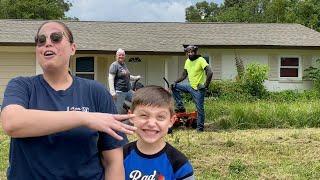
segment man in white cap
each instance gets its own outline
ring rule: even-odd
[[[125,111],[123,108],[123,104],[125,100],[131,101],[133,93],[131,89],[130,79],[131,80],[135,81],[140,79],[140,75],[136,76],[130,75],[130,72],[127,67],[125,63],[125,52],[123,49],[119,48],[116,53],[116,61],[115,61],[110,65],[109,72],[108,80],[109,82],[109,87],[111,95],[112,95],[115,102],[118,113],[125,113]]]

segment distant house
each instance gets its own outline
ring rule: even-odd
[[[127,64],[132,74],[139,74],[143,77],[142,84],[150,84],[165,85],[161,77],[165,77],[172,82],[181,74],[186,57],[183,51],[183,45],[193,44],[199,45],[201,54],[207,58],[214,71],[213,79],[232,79],[236,76],[235,59],[236,54],[243,59],[245,64],[252,62],[267,64],[270,68],[269,78],[266,84],[267,89],[275,91],[289,89],[306,89],[311,87],[311,81],[302,80],[303,70],[311,65],[320,55],[320,33],[299,24],[258,24],[236,23],[176,23],[110,22],[70,21],[66,22],[73,32],[78,48],[76,55],[71,59],[70,70],[75,75],[97,80],[106,85],[107,73],[110,64],[114,61],[114,55],[117,48],[124,48],[127,53]],[[37,64],[35,58],[34,36],[37,29],[44,21],[22,20],[0,20],[0,105],[2,101],[4,89],[11,78],[18,76],[28,76],[41,73],[41,69]]]

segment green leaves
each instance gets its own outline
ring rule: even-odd
[[[251,63],[249,64],[248,64],[245,70],[244,78],[243,79],[243,83],[245,90],[247,90],[252,96],[256,96],[260,98],[264,95],[266,94],[266,89],[264,86],[264,81],[268,79],[268,66],[255,63]]]
[[[201,21],[206,22],[213,21],[217,21],[215,18],[218,13],[219,15],[220,8],[219,10],[218,4],[214,3],[213,2],[209,4],[208,2],[204,1],[202,2],[197,2],[195,6],[191,6],[187,8],[186,9],[186,20],[189,22],[197,22]]]
[[[195,5],[186,8],[186,21],[191,22],[240,22],[263,23],[296,23],[304,25],[315,30],[320,31],[320,0],[303,0],[305,1],[297,0],[225,0],[224,4],[220,5],[213,3],[209,3],[205,1],[196,3]]]
[[[316,62],[315,66],[311,66],[304,70],[306,73],[306,75],[302,78],[306,79],[309,79],[313,81],[314,85],[314,87],[319,93],[320,91],[320,59],[317,59]]]
[[[66,19],[69,17],[66,17],[64,13],[68,11],[72,5],[69,1],[59,0],[49,0],[51,1],[45,0],[0,0],[0,18],[5,19],[43,19],[47,20],[54,19]]]

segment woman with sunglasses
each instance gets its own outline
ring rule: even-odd
[[[95,81],[84,79],[70,75],[68,69],[70,56],[74,55],[76,51],[76,46],[74,42],[72,33],[66,25],[60,22],[51,21],[43,23],[39,28],[35,38],[36,48],[36,58],[44,73],[31,77],[19,77],[12,79],[8,84],[4,96],[1,115],[1,120],[4,131],[11,137],[10,148],[9,166],[7,176],[9,180],[22,179],[26,180],[49,179],[124,179],[122,147],[126,141],[125,133],[132,134],[135,128],[119,121],[134,117],[130,115],[113,115],[116,111],[112,98],[103,85]],[[102,165],[105,165],[105,170]]]

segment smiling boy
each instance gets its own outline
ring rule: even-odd
[[[124,163],[126,180],[139,180],[143,179],[164,180],[171,180],[176,179],[181,180],[193,180],[194,178],[192,165],[191,165],[186,156],[165,141],[164,138],[167,133],[169,128],[173,125],[175,119],[174,116],[174,103],[171,94],[163,88],[159,86],[147,86],[136,91],[133,97],[132,107],[130,112],[136,115],[131,121],[137,128],[136,133],[138,136],[138,140],[125,145],[124,150]]]

